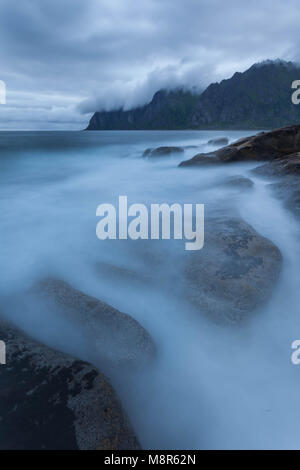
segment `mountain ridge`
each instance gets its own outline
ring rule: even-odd
[[[275,61],[268,60],[253,65],[244,72],[237,72],[230,78],[209,85],[203,92],[198,94],[184,89],[166,90],[160,90],[155,93],[149,104],[127,111],[121,110],[96,112],[92,117],[86,130],[160,130],[209,129],[265,129],[290,125],[300,123],[300,106],[295,106],[291,100],[292,91],[291,87],[292,81],[300,79],[300,65],[279,60]]]
[[[143,106],[124,111],[122,109],[109,111],[96,112],[91,119],[87,130],[142,130],[169,129],[183,129],[188,121],[191,110],[195,107],[199,96],[189,91],[182,89],[168,90],[160,90],[155,93],[150,103]]]

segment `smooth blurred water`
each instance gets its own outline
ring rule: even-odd
[[[252,133],[243,131],[220,132],[208,131],[153,131],[111,132],[1,132],[0,137],[0,165],[1,253],[0,310],[41,340],[83,359],[91,359],[88,345],[83,343],[79,332],[73,325],[46,312],[33,310],[29,315],[18,302],[18,295],[43,277],[55,277],[69,282],[72,286],[98,298],[135,317],[152,335],[158,347],[158,358],[152,368],[135,377],[127,375],[112,379],[144,448],[300,448],[297,432],[300,415],[298,395],[300,390],[300,369],[290,363],[291,342],[300,337],[299,250],[299,224],[273,196],[267,180],[256,178],[250,172],[255,164],[238,164],[212,168],[178,169],[178,163],[198,153],[213,150],[207,143],[209,139],[226,135],[232,141]],[[181,281],[178,264],[184,252],[184,243],[145,241],[99,241],[96,237],[96,208],[101,203],[117,204],[119,195],[128,195],[128,203],[206,203],[206,216],[225,203],[233,210],[237,210],[253,227],[273,241],[282,251],[284,264],[280,282],[270,303],[254,316],[247,325],[239,328],[216,326],[177,295],[176,287]],[[141,157],[144,149],[161,145],[194,146],[198,148],[186,148],[184,155],[151,161]],[[255,183],[254,191],[247,193],[220,185],[227,177],[234,175],[249,176]],[[121,276],[111,276],[112,269],[121,269]],[[132,280],[132,272],[139,281]]]

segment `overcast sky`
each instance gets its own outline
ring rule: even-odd
[[[211,82],[230,77],[236,71],[243,71],[256,62],[271,59],[300,60],[300,9],[299,0],[170,0],[21,0],[17,3],[10,0],[0,0],[0,80],[5,81],[7,90],[7,104],[0,106],[0,129],[80,129],[86,126],[93,111],[123,106],[127,109],[148,102],[155,91],[163,87],[174,87],[179,85],[202,88]]]

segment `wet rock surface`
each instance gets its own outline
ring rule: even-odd
[[[279,198],[283,203],[285,207],[291,211],[297,218],[300,218],[300,194],[299,177],[285,176],[279,182],[270,184],[275,196]]]
[[[188,257],[185,270],[185,297],[200,311],[215,321],[222,323],[239,323],[249,318],[250,314],[264,304],[270,297],[279,277],[282,260],[280,251],[271,241],[260,235],[249,225],[238,217],[224,217],[211,218],[206,220],[205,245],[203,250],[191,253]]]
[[[254,173],[259,174],[265,176],[272,176],[295,175],[300,175],[300,151],[290,155],[287,155],[282,158],[278,158],[269,162],[268,162],[261,166],[257,167],[254,171]]]
[[[220,165],[220,161],[216,154],[212,152],[211,152],[207,154],[198,154],[190,160],[184,161],[179,164],[179,167],[183,167],[204,166],[211,166]]]
[[[71,450],[76,449],[85,450],[100,449],[131,450],[139,449],[140,445],[115,393],[107,379],[91,365],[54,350],[29,338],[25,333],[0,319],[0,337],[6,344],[6,365],[0,365],[0,449],[13,450],[33,450],[62,449]]]
[[[97,359],[105,371],[117,369],[125,366],[133,368],[142,367],[150,362],[155,355],[155,347],[151,337],[145,329],[132,317],[95,298],[89,296],[75,289],[65,282],[57,279],[45,279],[32,288],[30,294],[42,305],[49,309],[53,308],[60,315],[73,322],[94,347]]]
[[[198,154],[189,160],[181,162],[180,166],[193,166],[204,165],[208,159],[214,163],[222,164],[227,163],[250,161],[268,161],[290,155],[300,151],[300,126],[291,126],[284,128],[278,129],[268,132],[263,132],[251,137],[247,137],[239,140],[228,146],[212,152],[204,154]]]
[[[271,184],[275,196],[279,198],[289,210],[290,210],[298,217],[300,217],[300,189],[299,185],[300,169],[300,152],[293,153],[295,154],[288,155],[283,158],[279,158],[266,163],[252,170],[254,174],[264,176],[262,177],[276,178],[276,182]]]

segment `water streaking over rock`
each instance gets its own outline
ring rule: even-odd
[[[54,279],[45,279],[37,284],[30,290],[30,294],[39,304],[41,308],[55,309],[58,314],[64,316],[77,323],[79,329],[88,339],[90,345],[94,344],[96,360],[108,374],[125,366],[134,368],[141,367],[155,357],[155,347],[149,334],[136,320],[106,304],[75,289],[63,281]]]
[[[8,416],[15,405],[17,391],[24,384],[23,396],[31,406],[31,397],[49,398],[55,414],[52,427],[41,422],[42,408],[36,398],[32,413],[43,428],[40,438],[33,424],[32,442],[44,446],[46,429],[63,424],[57,413],[55,396],[61,406],[62,417],[69,413],[64,397],[73,390],[72,377],[80,397],[96,396],[100,415],[99,428],[108,439],[88,428],[81,441],[69,424],[75,421],[82,431],[86,421],[63,419],[66,426],[64,447],[104,446],[118,448],[116,436],[120,435],[120,445],[155,449],[232,448],[298,448],[300,374],[290,362],[291,344],[300,330],[299,302],[300,222],[283,204],[280,195],[290,177],[296,183],[298,174],[264,176],[252,171],[267,162],[258,156],[264,139],[275,153],[277,139],[266,133],[255,138],[250,130],[246,131],[119,132],[37,133],[0,133],[1,278],[0,289],[0,312],[29,337],[33,371],[27,361],[18,369],[23,352],[10,356],[0,374],[8,374],[0,426],[7,427],[7,439],[13,437],[10,417],[28,416],[23,397],[19,410]],[[128,204],[140,203],[149,208],[152,203],[205,204],[205,240],[203,250],[193,253],[184,251],[184,240],[99,240],[96,236],[96,208],[103,202],[117,206],[119,195],[127,195]],[[190,160],[197,153],[222,152],[216,139],[227,136],[230,144],[242,140],[258,151],[256,160],[244,158],[233,162],[191,166],[189,170],[177,167],[183,159]],[[37,366],[41,343],[45,354],[60,358],[64,365],[54,373],[46,366],[47,379]],[[185,154],[172,152],[167,158],[142,158],[144,150],[162,148],[182,148]],[[295,155],[293,131],[286,130],[282,148]],[[75,408],[72,394],[71,405],[94,424],[95,415],[89,413],[89,400],[84,408]],[[124,410],[115,423],[108,409],[119,410],[120,401]],[[17,434],[19,447],[29,445],[26,433]],[[43,395],[36,392],[32,383],[37,378]],[[288,167],[296,169],[296,157],[291,157]],[[1,327],[0,340],[10,341]],[[119,434],[114,424],[124,423]],[[87,374],[90,379],[83,382],[78,379]]]

